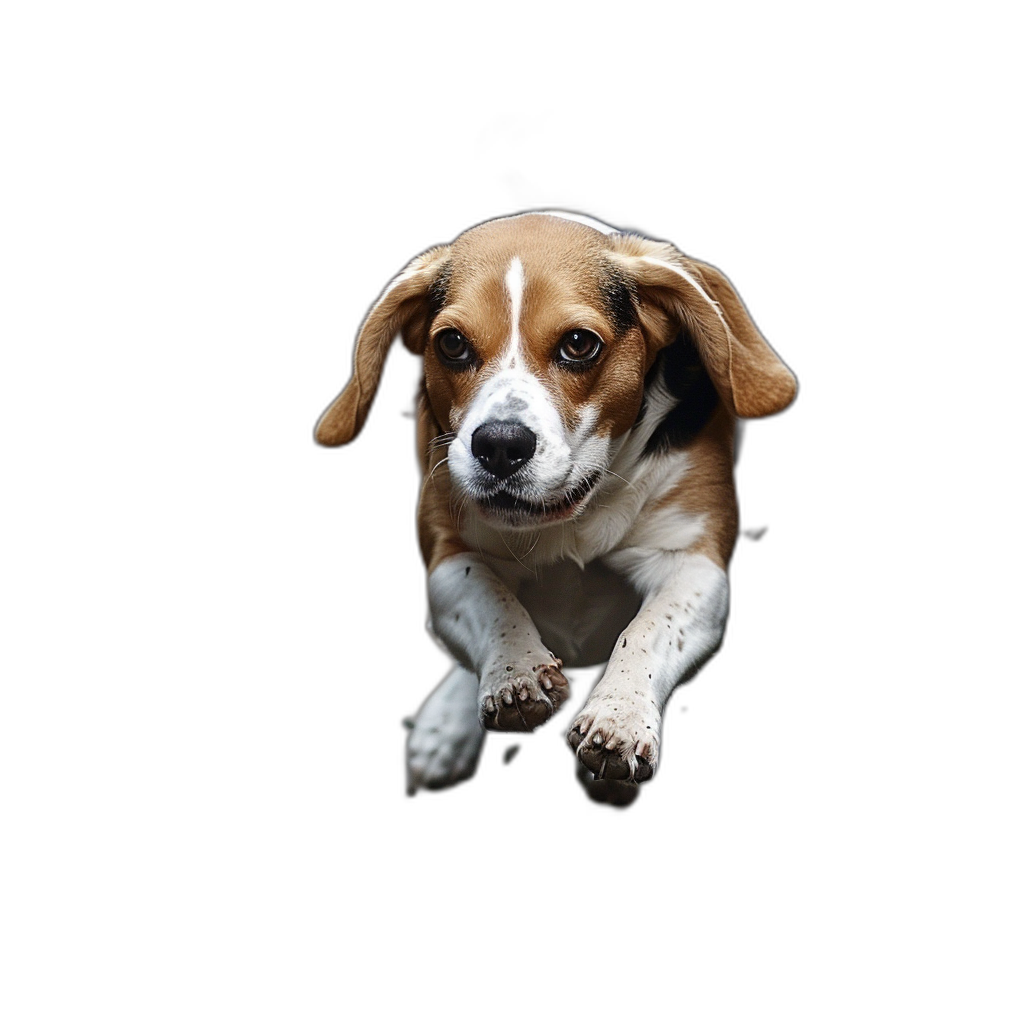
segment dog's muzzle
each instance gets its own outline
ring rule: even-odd
[[[555,494],[539,489],[530,472],[529,462],[537,453],[538,441],[537,434],[524,424],[509,420],[496,420],[481,424],[474,432],[470,444],[470,451],[478,467],[475,500],[480,510],[510,526],[526,526],[570,518],[583,507],[601,475],[599,471]]]

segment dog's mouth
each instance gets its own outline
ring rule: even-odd
[[[601,476],[601,472],[595,472],[562,494],[558,499],[550,501],[539,501],[524,497],[504,488],[500,488],[477,499],[478,506],[488,515],[511,525],[534,525],[545,522],[554,522],[573,518],[581,511]]]

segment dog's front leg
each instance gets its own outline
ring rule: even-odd
[[[675,686],[691,677],[720,646],[728,610],[728,585],[725,571],[705,556],[676,552],[629,549],[615,554],[614,565],[630,577],[643,594],[643,603],[636,617],[619,636],[606,669],[566,737],[584,766],[599,779],[625,779],[642,782],[654,775],[658,761],[662,715],[666,703]]]
[[[432,630],[464,667],[476,673],[479,680],[479,716],[485,728],[497,730],[530,731],[549,719],[567,697],[570,690],[559,659],[546,648],[534,623],[517,598],[479,556],[461,552],[444,559],[430,573],[428,586]]]

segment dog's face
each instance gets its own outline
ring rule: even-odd
[[[725,278],[715,269],[689,260],[669,245],[565,216],[527,214],[486,222],[414,260],[386,290],[365,321],[358,341],[353,380],[318,423],[317,439],[324,444],[343,444],[357,433],[364,420],[392,337],[400,330],[407,347],[423,356],[426,392],[433,415],[448,440],[448,471],[457,496],[472,501],[482,517],[504,528],[533,528],[580,516],[609,467],[620,444],[636,422],[644,400],[645,381],[659,352],[686,331],[722,400],[738,415],[761,415],[783,408],[792,398],[796,383],[756,330]]]
[[[447,268],[435,288],[436,311],[423,344],[425,385],[430,404],[442,429],[456,434],[448,448],[448,468],[456,493],[473,501],[483,516],[508,527],[531,527],[579,515],[608,466],[616,440],[634,424],[642,401],[644,377],[653,355],[642,333],[626,274],[607,257],[603,235],[570,222],[535,216],[486,223],[463,234],[450,248]]]

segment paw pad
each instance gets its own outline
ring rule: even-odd
[[[569,684],[560,670],[561,662],[555,658],[555,663],[540,665],[515,673],[514,667],[503,666],[504,670],[495,680],[485,680],[481,687],[480,718],[485,728],[500,731],[531,731],[549,719],[569,695]]]

